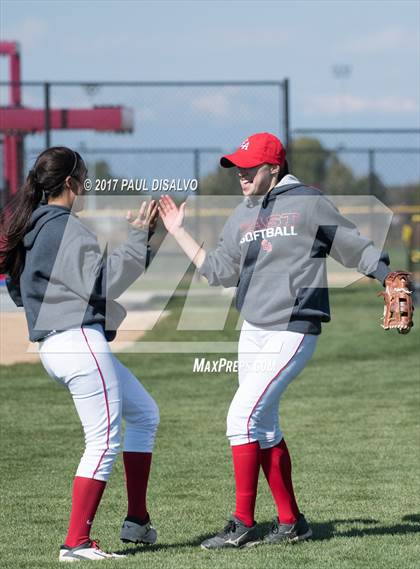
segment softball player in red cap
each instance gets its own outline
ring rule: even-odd
[[[159,420],[158,406],[133,374],[111,352],[108,342],[115,338],[117,328],[125,316],[125,309],[114,301],[145,269],[147,262],[147,244],[150,225],[155,224],[158,205],[144,203],[136,216],[127,215],[128,239],[105,260],[95,236],[74,212],[81,210],[83,185],[87,170],[83,160],[77,152],[65,147],[52,147],[39,155],[15,201],[3,210],[1,222],[4,239],[0,271],[8,274],[7,285],[14,302],[25,309],[30,340],[38,343],[40,358],[48,374],[69,390],[84,430],[86,446],[73,482],[72,505],[67,537],[59,552],[59,561],[102,560],[124,556],[104,552],[90,536],[91,527],[114,462],[121,445],[122,418],[126,423],[123,455],[128,501],[128,511],[121,530],[122,542],[155,543],[156,531],[151,525],[146,503],[146,495],[155,436]]]
[[[221,158],[221,167],[236,167],[244,199],[227,220],[215,251],[205,252],[183,226],[185,203],[178,208],[168,195],[159,200],[160,213],[166,227],[210,284],[236,288],[235,303],[243,318],[238,348],[239,387],[230,405],[227,420],[227,436],[231,444],[236,490],[236,507],[223,531],[201,543],[203,548],[246,547],[258,542],[254,513],[259,472],[262,467],[276,505],[277,515],[264,541],[269,544],[301,541],[312,537],[312,530],[298,506],[293,487],[291,461],[279,420],[279,405],[282,395],[289,384],[305,367],[314,353],[323,322],[330,320],[325,258],[330,255],[347,267],[355,267],[363,274],[376,278],[382,283],[389,271],[387,254],[376,249],[371,241],[361,236],[354,225],[340,214],[333,204],[319,190],[305,185],[289,172],[283,145],[277,137],[269,133],[257,133],[246,139],[234,153]]]

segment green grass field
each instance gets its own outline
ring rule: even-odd
[[[125,502],[122,463],[118,460],[97,515],[92,534],[107,549],[133,552],[127,560],[104,562],[104,567],[197,569],[296,568],[325,569],[418,569],[420,565],[420,483],[420,433],[419,322],[407,337],[384,331],[378,326],[382,300],[374,296],[379,287],[373,283],[332,292],[333,321],[325,326],[314,358],[302,375],[291,384],[282,402],[282,424],[293,460],[295,486],[300,506],[314,528],[315,539],[304,544],[259,547],[241,551],[206,552],[197,547],[203,538],[220,529],[235,503],[229,447],[224,435],[226,412],[237,383],[234,375],[192,374],[194,355],[121,355],[121,359],[141,379],[160,405],[161,421],[150,484],[149,509],[159,534],[159,544],[148,548],[124,546],[119,542],[119,528],[125,513]],[[58,567],[57,554],[67,528],[72,477],[83,449],[83,436],[68,393],[49,378],[40,365],[16,365],[1,369],[1,521],[0,564],[3,569]],[[261,475],[256,517],[264,530],[276,513],[264,478]],[[151,339],[180,339],[174,328],[179,308],[174,307],[172,315],[147,336]],[[237,333],[226,329],[222,338],[235,339]]]

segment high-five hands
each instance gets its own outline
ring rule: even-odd
[[[158,206],[160,215],[167,230],[170,234],[174,235],[177,231],[183,227],[183,223],[185,215],[186,202],[181,203],[179,209],[171,197],[164,195],[159,200]]]
[[[185,214],[186,202],[183,202],[178,209],[172,198],[167,195],[163,195],[159,201],[159,212],[168,233],[172,235],[189,258],[199,269],[202,265],[206,254],[204,250],[187,231],[183,226]]]
[[[147,206],[147,202],[143,202],[138,212],[136,217],[133,216],[131,210],[128,211],[126,217],[131,226],[137,229],[147,229],[154,230],[157,222],[159,212],[157,203],[155,200],[151,200]]]

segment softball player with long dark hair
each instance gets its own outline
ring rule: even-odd
[[[319,190],[305,185],[289,172],[283,146],[278,138],[268,133],[258,133],[245,140],[237,151],[221,158],[221,167],[236,167],[244,199],[227,220],[215,251],[205,252],[183,226],[185,203],[178,208],[168,195],[159,200],[160,214],[167,229],[210,284],[236,288],[236,306],[244,319],[238,346],[239,386],[230,406],[227,419],[227,436],[231,444],[236,488],[236,508],[224,530],[203,542],[202,547],[208,549],[248,546],[258,541],[254,513],[259,472],[262,467],[276,505],[277,515],[264,541],[271,544],[287,541],[301,541],[311,537],[312,530],[298,506],[293,490],[290,455],[279,423],[279,405],[281,397],[289,383],[303,370],[313,355],[321,329],[321,323],[330,320],[325,258],[329,255],[347,267],[355,267],[363,274],[376,278],[382,283],[389,272],[389,257],[374,247],[371,241],[361,236],[354,224],[342,216],[330,201]]]
[[[87,172],[83,159],[77,152],[65,147],[52,147],[40,154],[13,202],[4,208],[1,217],[2,243],[0,271],[8,274],[7,284],[9,292],[16,304],[24,308],[31,342],[38,342],[39,354],[44,367],[50,376],[69,390],[84,430],[86,447],[73,482],[72,506],[67,536],[59,554],[60,561],[95,560],[123,557],[112,553],[105,553],[90,536],[91,527],[120,445],[122,417],[126,424],[123,446],[123,457],[129,510],[121,528],[121,541],[139,543],[155,543],[157,535],[151,524],[146,504],[146,495],[155,436],[159,421],[159,412],[156,403],[138,380],[111,352],[108,343],[115,338],[117,328],[125,316],[125,309],[114,301],[145,269],[147,262],[149,229],[156,223],[157,205],[153,200],[146,209],[145,201],[136,216],[127,213],[128,239],[106,257],[101,251],[95,235],[76,214],[83,206],[83,185]]]

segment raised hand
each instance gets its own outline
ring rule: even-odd
[[[159,209],[160,215],[167,230],[171,234],[175,234],[179,229],[183,227],[185,212],[186,202],[182,203],[179,208],[176,205],[172,198],[166,195],[165,195],[160,198],[158,207]]]
[[[147,229],[149,228],[154,229],[157,221],[158,213],[158,206],[154,199],[147,205],[146,200],[142,203],[140,208],[136,217],[133,216],[131,210],[128,211],[126,217],[131,226],[137,229]]]

